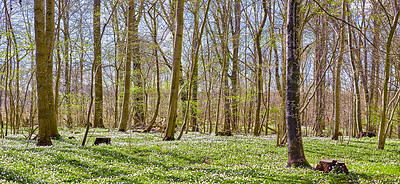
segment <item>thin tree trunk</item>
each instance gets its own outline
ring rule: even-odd
[[[263,75],[262,70],[262,66],[263,60],[261,47],[260,42],[261,35],[267,19],[267,11],[268,13],[267,7],[266,0],[263,0],[262,4],[264,12],[264,14],[263,19],[259,28],[258,29],[255,42],[257,50],[258,62],[258,64],[256,68],[257,70],[257,104],[255,118],[255,123],[253,135],[255,136],[259,136],[260,134],[260,115],[262,102],[263,86],[263,81],[262,79]]]
[[[268,76],[267,93],[267,101],[266,114],[265,131],[265,135],[268,135],[268,129],[270,113],[270,104],[271,82],[271,78],[272,73],[271,68],[272,53],[272,49],[271,47],[269,52],[268,67]]]
[[[386,127],[387,105],[388,107],[388,85],[390,74],[391,63],[390,62],[390,56],[392,40],[398,23],[400,12],[400,11],[396,6],[396,16],[395,16],[391,25],[390,30],[386,44],[386,52],[384,70],[384,81],[382,89],[383,89],[382,96],[382,105],[381,118],[379,131],[378,140],[378,144],[377,149],[379,150],[383,150],[384,148],[386,137],[385,133]]]
[[[315,47],[316,56],[314,72],[316,83],[319,83],[316,88],[315,105],[315,117],[314,128],[316,136],[323,136],[323,131],[325,118],[325,99],[324,95],[325,85],[325,78],[324,73],[326,66],[326,60],[324,56],[325,48],[326,36],[326,28],[324,20],[324,16],[319,15],[316,21],[316,49]]]
[[[370,103],[368,107],[369,116],[371,117],[367,118],[366,131],[372,131],[372,115],[377,108],[376,105],[377,105],[378,91],[378,82],[379,76],[380,50],[379,52],[380,44],[380,33],[381,35],[380,28],[381,26],[379,20],[378,22],[379,16],[379,7],[377,3],[377,2],[373,3],[373,12],[372,10],[373,27],[372,31],[373,37],[373,44],[376,47],[372,47],[371,60],[370,88],[371,90],[369,98]]]
[[[140,14],[141,10],[140,9],[142,8],[139,8],[139,15],[135,17],[134,16],[133,38],[134,39],[133,50],[132,60],[133,70],[132,72],[134,81],[133,82],[136,89],[134,92],[135,99],[134,102],[134,123],[136,126],[139,125],[144,125],[145,121],[144,102],[145,104],[144,95],[144,88],[145,86],[142,81],[141,63],[141,59],[139,53],[139,41],[140,41],[138,36],[139,24],[141,18]],[[143,7],[143,3],[139,6]]]
[[[177,111],[178,107],[177,100],[178,102],[179,84],[179,79],[181,64],[182,48],[183,26],[183,18],[184,0],[177,0],[176,7],[176,26],[174,40],[174,44],[173,65],[171,87],[170,93],[169,104],[169,108],[168,123],[163,140],[174,140],[175,127],[177,116]]]
[[[340,51],[338,59],[336,66],[335,85],[334,102],[334,131],[332,137],[333,140],[338,140],[339,133],[340,119],[340,103],[341,83],[341,66],[343,61],[343,57],[345,44],[345,29],[344,24],[340,24],[340,30],[341,28],[340,35]],[[343,21],[345,19],[346,11],[346,0],[342,0],[342,13],[341,17]]]
[[[154,112],[153,116],[149,124],[146,129],[142,131],[142,133],[145,132],[150,132],[150,131],[155,123],[159,112],[159,109],[161,101],[160,82],[160,76],[158,53],[158,48],[156,47],[154,47],[153,53],[155,58],[156,64],[156,79],[157,97],[157,101],[155,106],[156,108]],[[153,43],[154,45],[158,45],[157,40],[157,20],[156,1],[153,5],[154,10],[153,13],[152,17],[153,23],[153,35],[152,33]]]
[[[223,123],[224,131],[223,135],[230,135],[232,134],[231,129],[231,116],[230,97],[229,76],[228,72],[229,66],[229,60],[228,56],[229,52],[228,43],[228,31],[229,27],[228,22],[228,15],[227,13],[229,10],[230,3],[228,3],[228,10],[225,5],[222,6],[222,10],[221,14],[222,18],[222,37],[220,37],[221,41],[222,57],[222,62],[224,63],[225,67],[223,67],[224,82],[223,86],[224,90],[223,89],[224,105],[224,125]]]
[[[235,0],[234,6],[234,10],[235,24],[234,30],[232,30],[232,35],[233,39],[232,42],[233,46],[232,65],[232,75],[231,79],[232,85],[232,97],[233,95],[232,102],[232,121],[233,129],[235,132],[238,128],[239,120],[238,108],[239,106],[239,98],[238,94],[239,82],[238,78],[239,66],[238,67],[239,59],[239,54],[240,38],[240,34],[241,26],[240,28],[241,20],[241,0]]]
[[[128,13],[128,35],[126,52],[125,71],[124,92],[122,111],[119,125],[118,130],[123,132],[126,131],[129,118],[129,108],[130,110],[129,103],[130,99],[131,73],[132,51],[133,53],[134,31],[134,0],[130,0],[129,2]]]
[[[194,22],[193,33],[192,42],[191,55],[191,59],[193,67],[193,71],[192,75],[190,81],[189,81],[192,85],[193,86],[188,88],[192,88],[192,91],[188,91],[190,92],[192,96],[188,98],[192,98],[187,102],[191,105],[190,111],[192,130],[194,132],[198,132],[199,130],[197,123],[198,115],[198,109],[197,111],[198,106],[198,102],[197,98],[198,92],[198,55],[195,55],[199,52],[196,52],[198,47],[199,47],[199,19],[200,1],[196,1],[194,4],[194,12],[193,10]],[[185,116],[187,116],[186,114],[185,112]]]
[[[65,78],[66,96],[67,116],[67,127],[72,127],[72,121],[71,100],[71,81],[70,56],[70,49],[69,51],[70,44],[69,21],[69,7],[70,1],[68,0],[64,0],[64,14],[63,18],[64,26],[64,35],[65,49],[64,53],[65,71]]]
[[[55,106],[56,120],[58,120],[59,116],[59,93],[61,74],[61,53],[60,49],[61,51],[60,31],[60,27],[59,29],[61,19],[59,17],[57,25],[57,35],[56,46],[56,58],[57,63],[56,74],[55,84],[54,95],[54,102]],[[60,0],[59,9],[61,6],[61,2]],[[59,14],[61,14],[60,12]]]
[[[351,27],[352,26],[348,25],[348,43],[350,51],[350,62],[351,62],[354,79],[353,78],[354,86],[354,90],[356,97],[356,104],[355,108],[356,114],[356,121],[355,121],[357,126],[358,132],[362,132],[361,112],[361,102],[359,82],[359,72],[354,56],[353,40],[352,35]],[[351,15],[349,15],[348,18],[348,22],[351,23]]]

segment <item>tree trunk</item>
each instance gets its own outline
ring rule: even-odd
[[[314,128],[316,136],[323,136],[323,132],[325,119],[325,98],[324,94],[325,88],[325,78],[324,73],[326,66],[326,60],[324,57],[326,37],[326,26],[324,16],[320,15],[316,18],[316,46],[315,50],[316,54],[314,72],[316,84],[320,84],[316,87],[315,102],[315,117]]]
[[[193,74],[192,72],[193,79],[190,83],[192,84],[191,101],[188,102],[192,105],[189,106],[191,106],[190,111],[192,130],[194,132],[198,132],[199,130],[197,121],[198,117],[198,105],[198,101],[197,97],[198,93],[198,55],[196,55],[197,47],[199,47],[199,19],[200,1],[195,1],[193,9],[195,10],[193,11],[194,21],[193,34],[192,41],[191,60],[193,64]]]
[[[379,150],[383,150],[384,148],[386,137],[385,131],[386,129],[386,118],[387,114],[388,98],[388,85],[389,81],[391,64],[390,61],[390,56],[392,40],[399,20],[400,11],[396,6],[396,16],[395,16],[391,25],[390,30],[386,44],[386,52],[384,70],[384,81],[382,89],[383,89],[382,96],[382,105],[381,118],[379,131],[378,140],[378,144],[377,149]]]
[[[183,18],[184,0],[177,0],[176,7],[176,26],[174,40],[174,47],[172,75],[171,88],[170,93],[169,104],[169,108],[168,123],[163,140],[174,140],[175,127],[177,116],[178,103],[179,83],[179,79],[181,64],[182,48],[183,26]]]
[[[356,113],[355,118],[355,124],[356,122],[358,132],[362,132],[361,112],[361,99],[360,95],[359,78],[359,69],[357,66],[354,56],[354,51],[352,40],[353,42],[351,27],[352,26],[348,25],[348,43],[350,51],[350,62],[351,62],[354,79],[353,78],[354,86],[354,90],[356,97],[356,102],[355,109]],[[351,23],[351,15],[349,15],[348,18],[348,23]]]
[[[149,124],[146,129],[141,132],[150,132],[150,131],[155,123],[159,112],[159,109],[161,101],[160,81],[159,58],[158,60],[158,48],[154,46],[153,53],[156,63],[156,79],[157,97],[156,108],[154,112],[153,116],[150,121]],[[154,8],[153,11],[152,19],[153,23],[153,31],[152,35],[153,43],[154,45],[158,45],[157,38],[157,13],[156,8],[157,2],[154,2],[153,7]]]
[[[366,113],[366,125],[368,125],[371,119],[371,110],[370,112],[371,101],[370,94],[372,90],[369,88],[367,75],[368,75],[369,70],[368,65],[368,55],[369,49],[367,49],[367,37],[363,37],[361,36],[359,37],[360,43],[363,42],[361,46],[359,46],[357,50],[359,51],[360,55],[359,59],[360,61],[356,63],[358,68],[361,80],[361,83],[363,87],[365,96],[365,100],[366,108],[365,107]],[[365,34],[367,32],[368,26],[366,20],[366,16],[365,9],[366,3],[364,0],[362,3],[362,28]],[[361,60],[361,48],[362,46],[364,49],[364,55],[363,53],[364,59],[363,58],[364,63],[364,68],[363,68]]]
[[[334,99],[334,131],[332,137],[333,140],[338,140],[339,133],[340,119],[340,103],[341,83],[341,66],[343,61],[343,57],[345,44],[345,28],[343,22],[340,27],[341,31],[340,32],[340,48],[338,60],[336,64],[335,88]],[[345,20],[346,6],[346,0],[343,0],[342,5],[342,12],[341,16],[342,20]]]
[[[94,58],[95,80],[95,105],[94,120],[94,124],[93,126],[97,128],[102,128],[104,127],[103,116],[103,91],[102,78],[101,45],[100,24],[100,15],[101,11],[100,4],[100,0],[94,0],[93,9],[94,7],[93,14],[93,23],[94,45]]]
[[[35,34],[36,52],[36,76],[37,84],[38,106],[38,114],[39,130],[37,146],[48,146],[52,145],[51,138],[51,125],[53,118],[53,113],[49,103],[49,101],[53,100],[49,95],[49,93],[53,93],[52,88],[50,81],[52,78],[48,76],[49,72],[48,71],[48,49],[46,41],[45,26],[47,21],[45,15],[45,9],[44,0],[35,0],[34,3]],[[54,16],[50,10],[48,16]]]
[[[228,69],[229,71],[229,60],[228,53],[229,55],[228,40],[228,33],[229,27],[228,20],[228,16],[227,12],[230,11],[226,7],[226,5],[222,5],[221,19],[222,31],[222,37],[220,37],[221,41],[222,57],[222,62],[224,63],[225,67],[223,67],[222,75],[224,75],[223,94],[224,104],[224,125],[223,123],[224,131],[224,135],[231,135],[231,112],[230,97],[229,76]]]
[[[72,121],[71,102],[71,79],[70,70],[71,72],[70,65],[71,67],[69,58],[70,54],[69,48],[70,46],[69,41],[70,43],[69,24],[69,7],[70,1],[66,0],[64,5],[64,14],[63,18],[64,26],[64,34],[65,50],[64,54],[65,66],[65,76],[66,96],[67,116],[67,127],[72,127]]]
[[[59,97],[60,89],[60,84],[62,67],[61,50],[60,31],[61,31],[60,26],[61,18],[63,18],[64,17],[59,17],[57,23],[57,32],[56,39],[57,37],[56,44],[56,58],[57,56],[56,62],[57,60],[56,74],[54,94],[54,102],[56,121],[60,120],[59,119],[59,104],[60,95]],[[63,2],[59,1],[59,6],[57,7],[61,10],[62,3]],[[62,13],[60,10],[59,15],[63,14],[62,15],[64,16],[65,15],[63,11]]]
[[[129,103],[130,99],[131,73],[131,66],[132,58],[134,30],[134,0],[130,0],[129,2],[128,15],[128,35],[126,53],[125,71],[124,92],[122,111],[119,126],[117,130],[125,132],[127,128],[127,124],[129,120]]]
[[[139,16],[134,17],[133,38],[134,43],[133,46],[133,53],[132,57],[133,61],[133,75],[135,90],[133,91],[134,93],[135,98],[134,103],[134,123],[136,126],[139,125],[144,125],[145,120],[144,103],[144,86],[142,82],[141,61],[141,59],[139,55],[139,45],[140,47],[138,34],[139,24],[141,18],[139,12]],[[141,6],[143,5],[142,3]]]
[[[54,0],[46,0],[46,18],[45,16],[46,21],[45,25],[46,25],[45,31],[46,36],[46,40],[47,58],[47,75],[49,84],[48,89],[49,87],[48,95],[49,113],[51,113],[50,130],[50,136],[53,137],[58,137],[60,136],[58,132],[57,125],[54,97],[53,88],[53,57],[54,35],[54,11],[55,7]]]
[[[378,82],[380,70],[379,71],[380,55],[380,50],[379,52],[380,44],[380,33],[381,35],[380,27],[381,27],[379,19],[379,13],[380,15],[379,9],[380,9],[377,2],[371,4],[373,4],[373,12],[372,10],[373,18],[373,27],[372,31],[373,37],[373,45],[376,47],[372,47],[371,60],[371,64],[370,85],[370,90],[371,88],[369,99],[370,103],[368,107],[368,115],[371,117],[367,117],[366,131],[372,131],[372,121],[373,117],[372,116],[376,110],[377,108],[377,100],[379,92],[378,91]]]
[[[262,4],[264,12],[264,14],[263,19],[259,28],[258,29],[255,42],[256,42],[257,53],[258,59],[258,64],[256,68],[257,70],[257,104],[255,118],[255,123],[253,135],[255,136],[259,136],[260,134],[260,114],[262,102],[263,87],[263,83],[262,76],[263,78],[262,70],[262,66],[263,60],[260,42],[261,35],[266,22],[267,16],[267,11],[268,13],[267,7],[266,0],[263,0]]]
[[[241,20],[241,0],[235,0],[234,7],[234,15],[235,25],[234,29],[232,33],[233,40],[232,41],[233,46],[232,65],[232,77],[231,75],[232,89],[232,120],[233,130],[237,130],[238,129],[239,117],[238,111],[239,103],[239,96],[238,92],[239,84],[238,76],[239,68],[238,63],[239,65],[239,54],[240,38],[240,34],[241,26],[240,28]]]
[[[306,167],[311,168],[305,157],[303,148],[301,130],[301,124],[299,114],[299,110],[300,92],[299,88],[300,74],[299,64],[301,56],[301,50],[300,45],[301,41],[300,28],[301,23],[300,16],[300,10],[301,2],[298,0],[288,0],[287,5],[287,22],[286,43],[287,60],[286,64],[287,72],[286,82],[287,80],[286,97],[286,108],[287,118],[286,122],[287,126],[288,150],[288,167]]]

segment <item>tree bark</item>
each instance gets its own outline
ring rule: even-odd
[[[132,54],[133,50],[134,32],[134,0],[130,0],[129,2],[128,13],[128,18],[127,22],[128,26],[128,35],[126,51],[125,73],[124,90],[124,95],[123,100],[122,111],[119,125],[118,130],[123,132],[126,131],[128,122],[129,120],[129,108],[131,79],[131,70]]]
[[[194,132],[198,132],[199,130],[197,121],[198,117],[198,105],[198,101],[197,97],[198,93],[198,56],[196,52],[197,51],[197,47],[199,47],[199,19],[200,1],[195,1],[193,9],[194,9],[193,13],[194,19],[193,36],[192,41],[191,60],[193,64],[193,73],[191,74],[193,79],[189,81],[192,85],[191,100],[189,100],[190,106],[191,106],[190,111],[191,121],[192,131]]]
[[[54,13],[55,5],[54,0],[46,0],[46,15],[45,20],[46,18],[45,28],[46,39],[47,61],[47,74],[49,86],[48,96],[49,110],[51,114],[50,132],[50,136],[53,137],[58,137],[60,136],[58,132],[57,126],[57,122],[55,108],[54,96],[53,87],[53,58],[54,36]]]
[[[357,66],[354,56],[353,40],[352,35],[351,27],[352,26],[348,25],[348,43],[350,51],[350,61],[352,66],[354,87],[354,91],[356,96],[356,100],[355,111],[356,112],[355,117],[355,124],[356,122],[358,132],[362,132],[361,112],[361,99],[360,95],[359,78],[359,69]],[[351,23],[351,15],[349,15],[348,18],[348,23]]]
[[[305,157],[303,148],[301,130],[301,126],[299,114],[299,110],[300,92],[299,88],[300,74],[299,64],[301,56],[301,52],[300,45],[301,41],[300,28],[301,23],[300,14],[300,10],[301,2],[298,0],[287,0],[287,15],[286,44],[287,60],[286,65],[287,75],[286,79],[287,83],[286,94],[286,111],[287,117],[286,121],[287,127],[288,149],[288,167],[306,167],[311,168]]]
[[[49,93],[53,93],[51,83],[50,81],[52,77],[49,78],[48,65],[53,63],[48,63],[48,50],[45,29],[46,21],[44,0],[35,0],[34,3],[35,34],[36,52],[36,76],[37,84],[38,106],[38,112],[39,132],[37,146],[48,146],[52,145],[51,138],[51,126],[53,119],[53,112],[50,106],[49,101],[53,100],[49,95]],[[49,12],[48,16],[55,16]]]
[[[227,10],[226,5],[222,5],[222,8],[223,12],[221,12],[222,20],[221,25],[222,23],[222,33],[223,35],[221,39],[222,53],[222,62],[226,64],[225,65],[223,73],[224,77],[224,88],[223,92],[224,102],[224,125],[223,123],[224,131],[224,135],[230,135],[232,134],[231,129],[231,108],[230,97],[229,76],[229,72],[228,74],[229,66],[229,60],[228,53],[229,55],[228,40],[228,33],[229,27],[228,20],[228,16],[227,12],[229,11],[229,7]],[[228,7],[229,5],[231,3],[228,3]]]
[[[64,14],[63,18],[64,26],[64,35],[65,49],[64,53],[65,69],[65,76],[66,96],[67,116],[67,127],[72,127],[72,121],[71,102],[71,77],[70,72],[71,74],[70,63],[70,57],[69,59],[70,53],[69,48],[70,46],[69,41],[70,43],[69,23],[69,7],[70,1],[66,0],[64,2]]]
[[[379,150],[383,150],[384,148],[386,137],[385,133],[386,127],[386,121],[388,101],[388,85],[389,81],[391,64],[390,61],[390,56],[392,40],[399,20],[400,11],[396,6],[396,16],[395,16],[391,25],[390,30],[386,44],[386,52],[384,70],[384,81],[382,89],[383,89],[382,96],[382,105],[381,118],[379,130],[378,140],[378,144],[377,149]]]
[[[139,24],[141,17],[141,11],[143,4],[142,2],[139,9],[138,15],[134,17],[133,22],[134,20],[133,35],[133,53],[132,57],[133,73],[133,82],[135,87],[134,94],[135,98],[134,103],[134,123],[136,126],[139,125],[144,125],[145,121],[144,102],[145,104],[144,97],[144,86],[142,80],[141,63],[141,59],[139,53],[139,46],[140,48],[138,33],[139,35]]]
[[[262,71],[262,63],[263,63],[261,47],[260,42],[261,35],[267,19],[267,7],[266,0],[263,0],[262,4],[264,12],[264,14],[263,19],[259,28],[258,29],[255,42],[256,42],[257,53],[258,59],[258,64],[256,68],[257,70],[257,104],[255,118],[255,122],[253,135],[255,136],[259,136],[260,134],[260,114],[262,102],[263,87],[263,83],[262,76],[263,76]]]
[[[173,56],[172,77],[169,101],[169,108],[168,123],[167,128],[164,135],[163,140],[174,140],[175,127],[177,116],[178,103],[179,83],[179,79],[181,64],[182,48],[183,26],[183,20],[184,0],[177,0],[176,7],[176,23],[174,41],[174,52]]]
[[[150,121],[149,124],[146,129],[142,131],[142,133],[147,132],[145,133],[150,132],[150,131],[155,123],[159,112],[159,109],[161,101],[160,81],[159,59],[158,56],[158,48],[154,46],[153,53],[156,63],[156,79],[157,97],[156,108],[154,112],[153,116]],[[157,17],[158,17],[156,9],[157,2],[154,2],[153,7],[153,14],[151,18],[152,18],[153,24],[153,30],[152,35],[153,43],[155,46],[158,45],[157,38]]]
[[[238,95],[239,82],[238,78],[239,66],[238,67],[239,61],[240,32],[241,16],[241,0],[235,0],[234,7],[234,15],[235,25],[234,29],[232,33],[233,40],[232,41],[233,46],[232,65],[232,74],[231,78],[232,86],[232,97],[233,95],[232,102],[232,120],[233,130],[237,130],[238,129],[239,117],[238,111],[239,105],[239,93]]]
[[[341,83],[341,66],[343,61],[343,57],[345,44],[345,28],[343,22],[340,27],[341,31],[340,32],[340,51],[337,63],[336,64],[335,88],[334,99],[334,131],[332,137],[333,140],[338,140],[339,133],[340,119],[340,103]],[[341,19],[345,21],[346,5],[346,0],[342,0],[342,10]]]
[[[316,136],[323,136],[323,132],[325,119],[325,98],[324,94],[325,88],[325,78],[324,73],[326,66],[326,60],[324,57],[324,55],[326,44],[325,45],[326,39],[326,25],[324,21],[324,16],[320,15],[316,18],[316,46],[315,50],[316,56],[314,67],[314,73],[316,82],[317,86],[315,97],[315,117],[314,128]]]
[[[94,7],[93,14],[93,23],[94,45],[94,57],[95,79],[95,105],[94,120],[94,124],[93,126],[97,128],[102,128],[104,127],[103,116],[103,94],[102,75],[102,71],[101,50],[100,19],[101,8],[100,7],[100,0],[94,0],[93,9]]]
[[[372,12],[373,16],[373,21],[372,19],[373,27],[372,31],[373,37],[373,45],[376,47],[372,47],[371,60],[371,64],[370,85],[370,90],[371,88],[369,99],[370,103],[368,107],[369,115],[370,116],[367,120],[366,129],[366,131],[372,131],[373,129],[372,121],[373,117],[372,116],[377,109],[378,99],[379,93],[378,89],[379,83],[378,81],[380,72],[379,68],[380,66],[380,50],[379,52],[380,44],[380,37],[381,31],[380,29],[381,25],[379,19],[380,12],[378,3],[376,1],[372,1],[373,8]]]

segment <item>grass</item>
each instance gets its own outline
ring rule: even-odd
[[[274,136],[267,136],[255,137],[249,136],[217,137],[191,133],[183,136],[182,140],[163,142],[159,134],[124,133],[102,129],[92,129],[91,137],[87,146],[81,147],[82,134],[72,134],[67,131],[60,131],[64,139],[53,140],[54,147],[36,147],[35,142],[24,140],[24,135],[12,135],[0,140],[0,183],[147,183],[400,183],[400,140],[387,140],[385,150],[376,150],[377,139],[372,138],[352,139],[348,145],[346,141],[333,141],[327,138],[304,137],[304,142],[306,158],[314,168],[320,159],[336,159],[345,162],[350,172],[350,175],[340,174],[327,174],[307,169],[290,169],[285,167],[287,163],[287,147],[275,147]],[[104,136],[111,137],[112,145],[106,145],[92,146],[95,136]],[[66,138],[73,135],[77,140]]]

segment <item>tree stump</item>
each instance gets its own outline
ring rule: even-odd
[[[222,132],[218,132],[217,135],[220,136],[233,136],[232,132],[230,131],[224,131]]]
[[[101,138],[96,138],[95,143],[94,141],[94,145],[98,145],[103,143],[106,144],[111,144],[111,138],[103,137],[99,137]]]
[[[325,173],[329,173],[332,172],[337,174],[342,173],[348,174],[349,172],[344,162],[339,161],[335,160],[330,160],[330,159],[328,160],[321,160],[317,165],[315,169],[316,170],[321,171]]]
[[[371,138],[372,137],[376,137],[376,134],[372,132],[360,132],[357,137],[358,138],[367,137]]]

